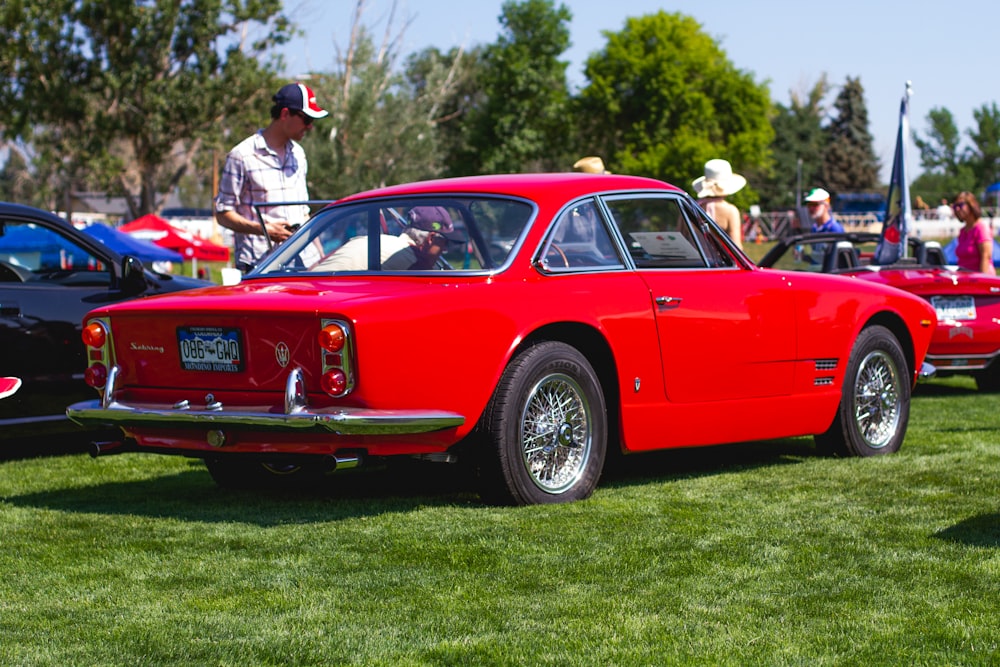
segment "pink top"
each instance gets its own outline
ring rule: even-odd
[[[992,245],[992,235],[989,227],[981,218],[971,227],[964,227],[959,231],[958,240],[955,250],[959,267],[976,271],[980,271],[980,244],[985,243]],[[992,257],[992,246],[990,251]]]

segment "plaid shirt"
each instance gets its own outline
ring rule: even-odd
[[[273,202],[305,201],[309,199],[306,180],[307,163],[304,151],[298,143],[290,140],[286,148],[284,163],[280,162],[277,154],[268,147],[261,130],[235,146],[227,156],[215,201],[215,209],[219,212],[234,210],[246,219],[258,221],[258,216],[252,205]],[[251,235],[235,233],[235,263],[254,265],[269,251],[268,241],[264,235]],[[260,210],[266,219],[284,220],[292,224],[305,222],[309,215],[309,206],[276,206]]]

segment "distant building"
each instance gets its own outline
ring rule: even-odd
[[[125,198],[108,196],[104,193],[92,192],[75,192],[70,195],[70,206],[74,214],[101,214],[106,216],[109,221],[128,221],[130,214]],[[169,196],[164,204],[164,208],[181,208],[181,203],[177,195],[174,193]]]

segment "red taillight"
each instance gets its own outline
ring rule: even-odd
[[[87,385],[99,390],[103,389],[107,385],[109,373],[109,364],[113,364],[113,352],[111,348],[112,341],[111,337],[110,322],[107,318],[95,318],[87,323],[82,330],[81,337],[84,344],[88,365],[84,373],[84,380]]]
[[[343,348],[347,338],[346,332],[340,324],[334,323],[330,323],[323,327],[318,335],[318,342],[321,347],[329,352],[335,353],[340,352]]]
[[[354,343],[350,325],[346,320],[325,319],[320,321],[320,330],[317,335],[317,343],[321,349],[322,368],[320,376],[320,385],[323,392],[332,397],[339,398],[346,396],[354,390],[356,379],[354,367]]]
[[[336,369],[325,372],[321,378],[321,385],[324,392],[332,396],[340,396],[347,390],[347,378],[345,374],[342,370]]]
[[[94,348],[101,348],[105,345],[107,337],[104,325],[98,322],[91,322],[82,330],[82,340],[87,347]]]
[[[87,385],[99,389],[104,387],[107,381],[108,372],[106,367],[101,363],[90,365],[84,372],[84,378]]]

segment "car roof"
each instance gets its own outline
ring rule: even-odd
[[[5,202],[0,202],[0,218],[17,218],[40,221],[44,220],[45,224],[60,229],[63,234],[85,248],[93,254],[117,265],[122,260],[122,255],[112,248],[91,235],[79,230],[64,218],[53,213],[27,205]]]
[[[55,225],[76,229],[67,220],[53,213],[34,207],[22,204],[7,202],[0,202],[0,215],[37,218],[43,218]]]
[[[659,180],[643,177],[612,174],[592,174],[569,172],[559,173],[532,173],[461,177],[423,181],[392,186],[367,191],[343,198],[338,202],[345,202],[380,197],[404,195],[452,193],[459,192],[519,196],[538,201],[549,197],[558,192],[560,199],[565,200],[594,193],[621,190],[657,190],[675,192],[683,192],[680,188]]]

